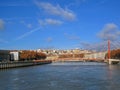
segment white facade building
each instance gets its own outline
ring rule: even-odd
[[[19,59],[19,52],[10,52],[11,60],[14,61],[18,61]]]
[[[89,59],[105,59],[105,56],[107,52],[98,52],[94,53],[91,53],[85,54],[84,58]]]

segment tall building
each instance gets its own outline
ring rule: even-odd
[[[0,61],[9,61],[10,59],[10,54],[8,50],[0,50]]]

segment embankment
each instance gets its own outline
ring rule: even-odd
[[[0,69],[6,69],[11,68],[24,67],[37,65],[48,64],[53,62],[50,60],[35,60],[33,61],[19,61],[5,62],[0,62]]]

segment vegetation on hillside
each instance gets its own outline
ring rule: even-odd
[[[45,59],[46,58],[46,54],[39,52],[31,51],[25,50],[21,52],[20,53],[20,60],[32,60]]]

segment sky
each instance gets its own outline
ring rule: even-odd
[[[120,39],[120,1],[118,0],[0,0],[0,49],[20,50],[23,49],[43,49],[47,48],[56,49],[64,49],[87,48],[91,46],[93,47],[97,47],[106,42],[108,39],[112,41],[119,41]]]

